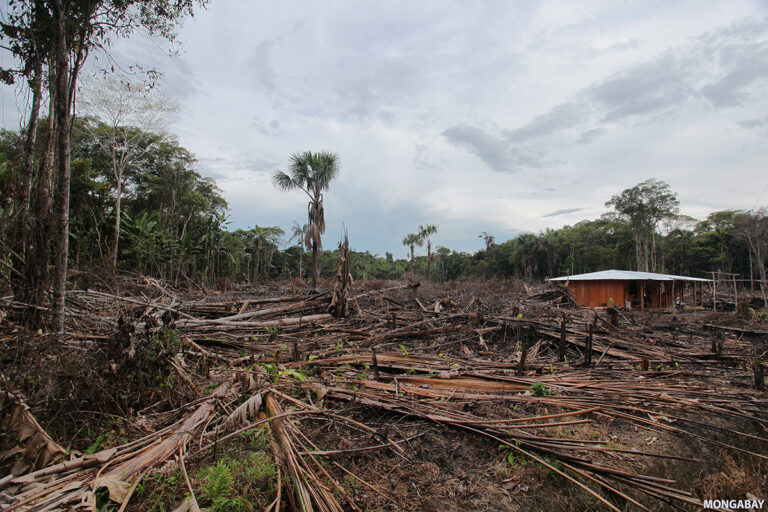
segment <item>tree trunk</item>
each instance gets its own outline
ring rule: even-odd
[[[57,191],[58,199],[56,212],[57,218],[56,231],[57,239],[56,270],[54,278],[54,293],[52,327],[57,333],[64,333],[64,318],[69,239],[69,205],[70,183],[70,142],[69,135],[70,131],[69,116],[69,69],[66,26],[65,21],[66,13],[62,0],[53,0],[54,12],[56,43],[55,49],[56,71],[55,111],[56,115],[57,160],[58,183]]]
[[[261,252],[261,240],[257,240],[256,254],[254,272],[254,281],[259,282],[259,276]]]
[[[318,247],[316,241],[312,240],[312,257],[313,261],[312,278],[312,287],[314,290],[317,286],[319,275]]]
[[[51,82],[47,131],[46,150],[41,163],[34,196],[33,215],[33,224],[30,241],[32,248],[29,252],[25,262],[25,295],[24,302],[33,306],[44,306],[50,280],[49,267],[51,244],[51,229],[52,179],[55,160],[56,129],[55,116],[55,87]],[[42,314],[40,309],[32,307],[27,313],[26,318],[29,326],[37,329],[43,327]]]
[[[15,225],[13,240],[14,250],[11,256],[13,268],[17,270],[19,275],[24,276],[24,269],[33,252],[29,246],[31,233],[30,226],[30,215],[36,139],[42,93],[42,60],[36,60],[33,76],[28,81],[33,93],[32,104],[27,127],[24,148],[24,166],[22,170],[20,188],[21,196],[21,203]],[[13,277],[14,287],[14,296],[25,303],[30,294],[26,287],[25,278],[20,280]]]
[[[303,253],[304,255],[303,248],[299,253],[299,269],[298,267],[299,273],[299,278],[302,279],[303,279],[302,265],[303,261]]]
[[[122,189],[121,176],[119,176],[117,184],[115,210],[115,231],[112,243],[110,258],[111,256],[111,268],[112,276],[116,275],[117,268],[119,239],[121,223],[121,209]]]
[[[431,246],[431,242],[427,241],[427,267],[428,265],[427,274],[427,281],[431,281],[431,271],[432,257]]]
[[[35,64],[33,77],[29,81],[33,94],[31,109],[27,130],[24,151],[25,158],[24,167],[22,178],[22,188],[23,194],[21,212],[23,221],[26,222],[30,211],[31,198],[32,178],[34,171],[34,162],[36,139],[39,116],[42,94],[42,60],[38,60]]]

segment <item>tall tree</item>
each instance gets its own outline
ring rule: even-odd
[[[173,110],[168,100],[159,97],[154,88],[149,85],[120,79],[109,75],[100,79],[89,82],[81,93],[80,106],[83,113],[97,119],[102,123],[98,130],[89,131],[93,136],[93,141],[110,157],[112,174],[115,186],[114,231],[110,249],[110,270],[114,276],[117,266],[123,193],[126,182],[128,168],[146,154],[161,137],[157,132],[164,124],[164,116]]]
[[[739,216],[736,222],[737,234],[747,241],[753,256],[757,267],[760,280],[761,291],[765,307],[768,307],[768,299],[766,293],[766,287],[768,283],[766,276],[766,258],[768,255],[768,210],[761,208],[760,210],[745,213]]]
[[[304,224],[302,225],[295,221],[294,220],[291,230],[291,236],[289,240],[289,243],[295,240],[299,248],[298,269],[300,279],[303,279],[303,269],[302,267],[304,251],[304,241],[309,228],[309,224]]]
[[[424,226],[420,225],[418,235],[427,245],[427,279],[431,281],[431,266],[433,262],[434,258],[434,254],[432,251],[432,245],[431,238],[436,234],[438,230],[437,226],[433,225],[428,225]]]
[[[658,227],[661,220],[679,214],[679,201],[667,183],[651,178],[632,187],[611,198],[605,205],[614,208],[616,216],[626,221],[631,225],[635,238],[636,261],[638,271],[656,271],[656,242]]]
[[[402,243],[405,246],[409,247],[410,251],[410,267],[412,276],[414,272],[415,254],[415,246],[421,247],[423,244],[423,240],[418,234],[410,233],[403,238]]]
[[[325,231],[325,220],[323,198],[323,191],[328,190],[330,184],[340,173],[340,161],[338,155],[334,153],[324,152],[313,153],[309,151],[292,154],[288,172],[276,171],[273,177],[273,182],[276,188],[283,191],[298,189],[304,191],[310,199],[308,206],[308,229],[304,239],[307,250],[312,250],[312,286],[316,289],[319,273],[318,252],[322,250],[321,236]]]

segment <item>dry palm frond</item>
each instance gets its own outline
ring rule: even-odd
[[[319,233],[322,234],[325,232],[326,225],[325,221],[323,199],[322,201],[322,195],[318,202],[316,210],[316,217]]]
[[[226,427],[242,425],[248,422],[248,420],[254,418],[257,414],[262,405],[262,395],[259,393],[251,397],[234,410],[225,420],[224,425]]]
[[[13,433],[19,443],[4,452],[0,452],[0,462],[20,454],[20,458],[11,470],[12,474],[19,475],[31,470],[43,468],[52,462],[62,458],[67,452],[51,438],[39,424],[29,410],[28,406],[18,397],[10,393],[6,393],[6,399],[14,404],[10,411],[0,423],[3,432]]]
[[[305,243],[307,246],[307,250],[312,250],[312,243],[314,242],[318,250],[322,250],[322,244],[320,235],[318,227],[315,223],[311,223],[305,237]]]

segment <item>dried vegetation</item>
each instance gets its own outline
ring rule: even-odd
[[[14,319],[14,304],[7,303],[2,329],[0,465],[0,509],[26,511],[85,509],[98,510],[678,510],[700,510],[702,499],[766,497],[768,455],[768,408],[765,393],[754,389],[768,338],[766,326],[730,313],[597,311],[575,308],[563,288],[519,283],[459,283],[444,285],[390,282],[353,283],[346,268],[340,268],[335,279],[313,294],[293,282],[216,294],[180,293],[153,279],[124,280],[120,294],[86,289],[70,293],[69,335],[62,339],[25,331]]]

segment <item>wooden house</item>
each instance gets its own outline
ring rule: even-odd
[[[615,270],[604,271],[554,278],[549,280],[563,283],[568,287],[572,297],[580,306],[603,307],[611,305],[628,308],[672,308],[676,300],[682,300],[685,287],[689,285],[693,287],[694,301],[696,300],[697,283],[701,295],[704,283],[711,283],[712,280],[682,276],[642,272]]]

